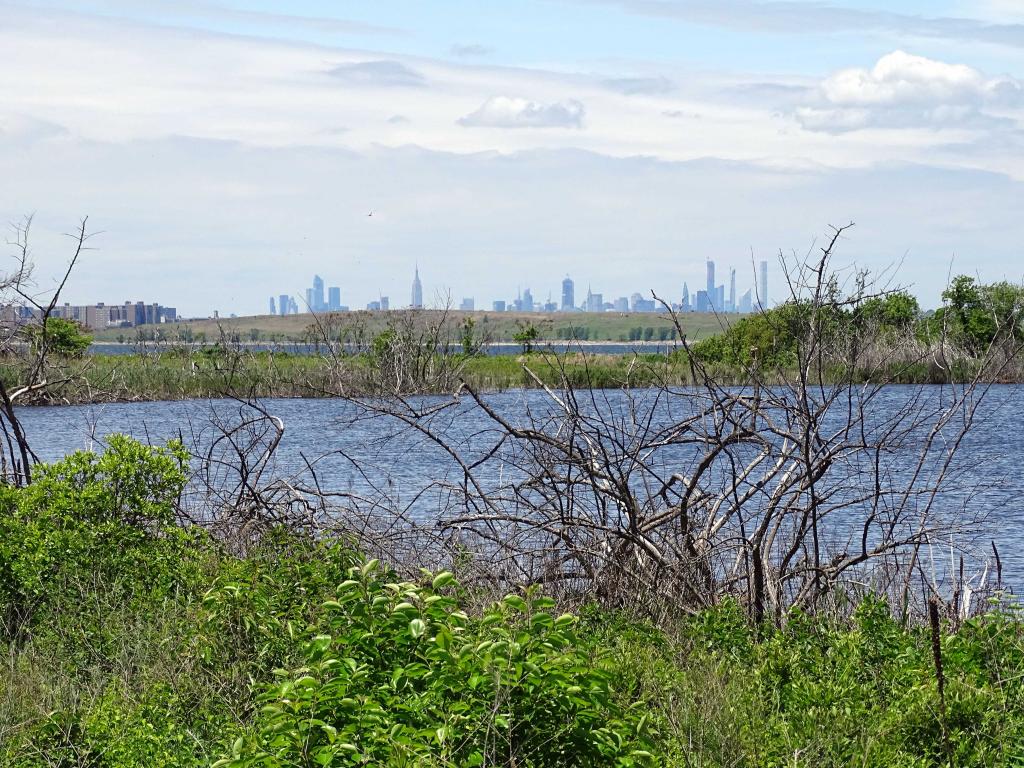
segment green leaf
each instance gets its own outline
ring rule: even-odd
[[[515,595],[508,595],[502,600],[505,605],[521,612],[526,610],[527,606],[526,602],[522,597]]]
[[[432,589],[436,591],[455,582],[455,576],[450,572],[444,571],[436,575],[432,582]]]

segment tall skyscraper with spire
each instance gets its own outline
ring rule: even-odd
[[[423,307],[422,286],[418,272],[418,264],[415,270],[414,280],[412,286],[411,307],[415,309],[419,309]]]
[[[757,298],[759,306],[763,309],[767,309],[769,305],[768,300],[768,261],[760,261],[758,297]]]

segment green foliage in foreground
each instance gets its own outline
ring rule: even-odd
[[[0,677],[0,765],[22,768],[164,766],[506,766],[643,765],[690,766],[944,766],[950,763],[944,731],[956,766],[1020,765],[1024,758],[1024,626],[1006,605],[943,635],[947,715],[942,719],[928,631],[900,626],[881,601],[866,600],[847,618],[792,615],[784,628],[750,627],[740,607],[730,604],[658,627],[595,607],[576,619],[535,590],[506,597],[481,611],[467,609],[481,600],[445,572],[410,582],[357,555],[342,541],[273,533],[242,557],[228,554],[205,534],[174,523],[174,503],[185,482],[185,455],[176,443],[160,450],[115,437],[105,455],[77,454],[38,473],[34,486],[0,489],[0,609],[4,662]]]
[[[234,756],[217,764],[234,768],[269,765],[548,766],[573,765],[641,765],[651,763],[643,727],[650,718],[616,700],[612,671],[603,662],[601,649],[577,635],[573,615],[553,616],[554,601],[528,592],[526,599],[512,594],[479,617],[470,618],[444,588],[454,586],[450,572],[437,575],[429,587],[397,582],[373,561],[353,570],[337,590],[337,599],[326,602],[319,632],[303,646],[303,666],[282,675],[284,679],[259,695],[264,705],[253,731],[233,744]]]

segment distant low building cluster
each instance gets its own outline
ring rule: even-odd
[[[174,322],[178,320],[176,308],[163,306],[157,303],[147,303],[141,302],[126,302],[120,305],[102,303],[83,305],[74,305],[67,303],[55,306],[49,317],[72,320],[91,330],[102,330],[110,328],[122,328]],[[5,321],[27,321],[40,318],[42,313],[37,308],[20,305],[12,305],[4,308],[2,314]]]

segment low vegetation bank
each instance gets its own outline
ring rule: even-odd
[[[0,487],[0,614],[5,666],[0,674],[0,764],[20,768],[52,766],[482,766],[1019,766],[1024,750],[1024,628],[1013,604],[1004,600],[957,627],[905,626],[891,617],[883,601],[870,599],[826,615],[791,613],[781,625],[752,625],[737,603],[728,601],[694,615],[663,618],[659,624],[579,597],[573,614],[534,587],[493,594],[463,575],[457,562],[435,573],[413,573],[361,557],[343,531],[311,537],[277,528],[262,534],[216,538],[179,520],[178,504],[187,480],[187,456],[179,443],[157,448],[114,436],[104,454],[78,453],[34,472],[30,485]]]

